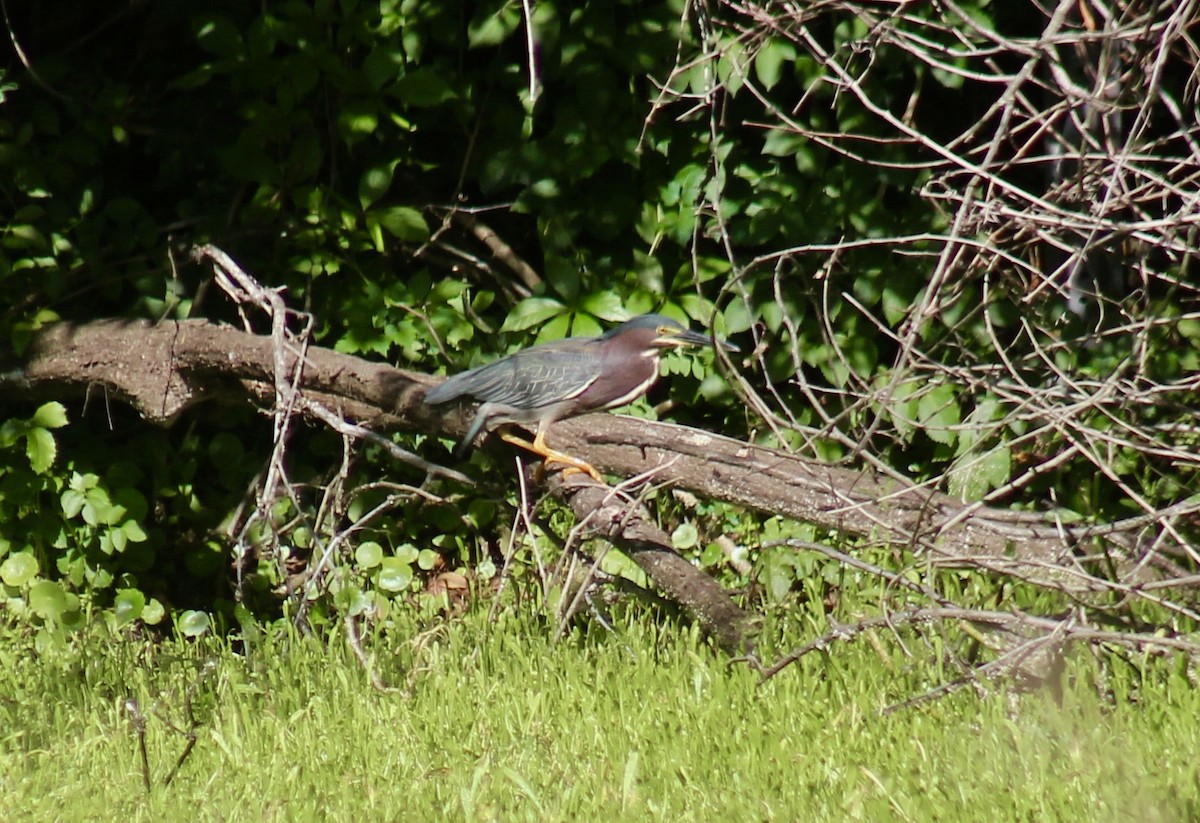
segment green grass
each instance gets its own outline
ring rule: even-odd
[[[884,717],[878,709],[938,682],[933,673],[888,674],[904,670],[904,659],[884,660],[867,644],[839,648],[827,657],[812,656],[759,689],[754,674],[724,662],[692,638],[631,624],[616,635],[597,633],[556,645],[514,620],[487,627],[472,617],[419,644],[375,641],[380,674],[404,684],[409,665],[418,664],[411,696],[377,693],[344,645],[285,638],[266,641],[242,657],[220,643],[147,645],[115,640],[39,657],[11,642],[0,647],[5,676],[0,686],[0,820],[703,820],[1186,821],[1200,816],[1200,698],[1182,676],[1160,671],[1131,698],[1102,701],[1085,685],[1069,687],[1060,706],[1047,694],[979,696],[970,691]],[[136,736],[122,704],[131,696],[185,727],[184,695],[192,683],[197,744],[170,787],[161,785],[186,742],[156,717],[147,718],[146,742],[155,786],[145,793]],[[1076,681],[1088,682],[1087,664],[1075,663]],[[196,675],[208,660],[216,664],[206,679]]]

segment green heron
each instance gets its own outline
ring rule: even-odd
[[[543,457],[545,465],[558,462],[602,480],[597,470],[587,463],[552,449],[546,443],[546,429],[555,421],[580,414],[623,406],[644,394],[659,376],[659,356],[665,348],[712,345],[712,340],[663,315],[649,314],[634,318],[595,338],[573,337],[536,346],[454,376],[427,391],[423,402],[433,406],[460,399],[481,403],[459,449],[465,449],[482,430],[508,424],[536,427],[533,442],[503,431],[500,438]],[[724,347],[735,352],[737,347],[722,341]]]

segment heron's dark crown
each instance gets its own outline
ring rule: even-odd
[[[685,331],[685,327],[671,318],[658,314],[644,314],[629,320],[611,329],[602,336],[603,339],[611,339],[626,333],[642,330],[653,332],[656,336],[665,333]]]

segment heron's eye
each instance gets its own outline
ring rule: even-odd
[[[672,335],[674,331],[671,327],[660,326],[656,329],[656,333],[661,336],[668,337]]]

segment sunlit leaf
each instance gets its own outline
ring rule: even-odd
[[[673,532],[671,536],[672,546],[679,551],[690,549],[696,546],[699,540],[699,533],[695,525],[689,522],[686,522],[679,525]]]
[[[592,292],[584,298],[581,304],[583,310],[605,321],[618,323],[630,319],[629,315],[624,305],[620,295],[612,291]]]
[[[156,625],[164,619],[165,615],[165,608],[161,602],[155,598],[151,598],[142,611],[141,616],[143,623],[150,625]]]
[[[0,566],[0,578],[6,586],[20,587],[35,577],[39,571],[39,564],[34,554],[28,550],[8,556]]]
[[[59,582],[43,580],[34,584],[31,588],[29,594],[29,604],[34,613],[46,620],[57,621],[68,608],[69,603],[67,595]]]
[[[358,566],[363,569],[371,569],[379,566],[383,559],[384,555],[383,547],[379,543],[372,541],[367,541],[360,544],[355,551],[355,559]]]
[[[500,331],[523,331],[537,326],[566,311],[562,303],[552,298],[536,297],[531,297],[520,302],[507,316]]]
[[[926,436],[938,443],[951,444],[955,441],[956,433],[949,428],[957,425],[961,422],[961,411],[957,402],[954,387],[943,383],[927,390],[918,401],[917,418]]]
[[[65,407],[56,400],[42,405],[35,412],[30,422],[34,425],[49,429],[58,428],[67,425],[68,421]]]
[[[195,610],[186,610],[177,617],[176,624],[177,628],[184,636],[194,638],[199,637],[207,632],[211,625],[211,620],[206,612]]]
[[[385,591],[396,593],[407,590],[413,579],[413,571],[410,564],[395,557],[384,557],[377,578],[378,586]]]
[[[118,626],[123,626],[141,617],[146,605],[145,595],[138,589],[122,589],[117,592],[114,598],[113,610],[116,617]]]
[[[48,471],[53,464],[57,454],[57,448],[55,440],[51,432],[43,428],[33,428],[28,431],[26,438],[27,456],[34,471],[40,474]]]

